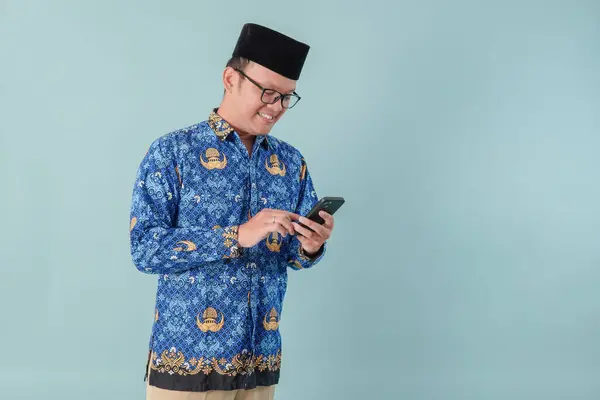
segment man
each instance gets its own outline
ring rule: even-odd
[[[282,353],[279,327],[287,284],[287,271],[311,268],[323,258],[334,224],[333,216],[322,212],[325,223],[320,225],[303,218],[318,200],[304,157],[293,146],[269,134],[275,123],[301,99],[294,90],[310,46],[263,26],[247,23],[242,30],[232,56],[223,73],[224,95],[221,103],[203,122],[166,134],[152,143],[138,169],[132,199],[130,231],[132,257],[136,268],[145,273],[158,275],[156,305],[147,366],[147,399],[272,399],[279,379]]]

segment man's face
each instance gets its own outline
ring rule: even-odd
[[[231,71],[236,74],[240,84],[234,87],[233,93],[239,118],[237,121],[240,129],[250,134],[257,135],[264,135],[268,134],[274,125],[283,115],[287,109],[283,107],[280,99],[273,104],[266,104],[261,101],[261,97],[262,91],[252,80],[261,86],[266,89],[273,89],[283,94],[290,94],[296,89],[296,81],[292,80],[270,70],[256,63],[251,63],[243,69],[243,74],[237,71]]]

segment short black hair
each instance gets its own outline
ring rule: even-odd
[[[244,70],[244,69],[251,61],[246,58],[242,57],[233,57],[228,60],[226,67],[230,67],[236,69]],[[224,93],[225,95],[226,91],[224,88]]]
[[[226,67],[230,67],[235,69],[239,69],[243,70],[250,62],[251,61],[243,57],[233,57],[231,58],[230,58],[226,65]]]

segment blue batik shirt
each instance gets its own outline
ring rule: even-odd
[[[166,389],[195,391],[246,389],[278,383],[282,357],[281,339],[279,329],[289,270],[299,270],[312,267],[321,260],[326,250],[326,244],[313,258],[305,255],[296,236],[273,233],[252,248],[241,248],[238,243],[238,227],[264,208],[279,209],[306,215],[318,199],[304,157],[293,146],[273,136],[257,136],[251,156],[234,129],[214,109],[206,121],[164,135],[151,144],[138,169],[133,191],[130,218],[130,239],[133,263],[140,272],[158,275],[155,313],[149,348],[149,384]]]

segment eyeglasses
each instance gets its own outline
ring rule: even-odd
[[[234,69],[256,86],[262,90],[261,97],[261,101],[266,104],[273,104],[280,100],[283,108],[289,109],[296,105],[301,98],[295,91],[291,94],[283,94],[273,89],[269,89],[265,88],[257,82],[248,76],[240,69]]]

